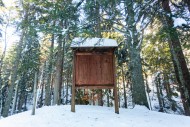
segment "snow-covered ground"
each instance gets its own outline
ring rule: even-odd
[[[93,106],[76,106],[76,113],[74,113],[70,112],[70,105],[66,105],[68,106],[53,106],[45,107],[36,110],[36,115],[32,116],[30,111],[25,112],[8,117],[0,120],[0,127],[190,127],[190,117],[178,115],[174,115],[170,114],[156,112],[154,111],[150,111],[144,107],[140,106],[137,106],[133,109],[120,109],[120,114],[116,114],[114,113],[114,109],[113,107],[109,108],[107,107]]]

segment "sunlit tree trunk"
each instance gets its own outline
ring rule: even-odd
[[[54,34],[52,34],[51,43],[50,51],[48,63],[47,67],[48,65],[47,76],[47,83],[45,85],[45,105],[47,106],[51,105],[51,79],[52,75],[53,61],[53,57],[54,43]]]
[[[61,97],[60,99],[61,91],[62,82],[63,66],[63,39],[62,35],[57,35],[59,36],[58,39],[57,55],[56,66],[55,82],[54,87],[54,96],[53,103],[54,105],[58,104],[56,105],[60,104],[60,101]],[[60,26],[63,27],[63,20],[60,21]]]

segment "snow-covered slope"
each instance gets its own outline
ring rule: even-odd
[[[55,106],[45,107],[36,110],[36,115],[32,116],[31,115],[31,111],[29,111],[11,116],[0,120],[0,127],[190,127],[190,117],[161,113],[147,110],[145,107],[137,106],[133,109],[120,109],[120,114],[115,114],[114,112],[114,108],[103,107],[95,106],[76,106],[76,113],[74,113],[70,112],[70,105],[66,105],[68,106]]]

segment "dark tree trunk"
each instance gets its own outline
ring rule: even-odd
[[[95,100],[94,95],[95,97],[95,92],[96,91],[92,90],[92,97],[93,105],[95,105]]]
[[[157,95],[160,108],[159,112],[163,112],[164,111],[163,107],[164,109],[163,99],[161,98],[163,98],[161,86],[161,80],[160,82],[161,78],[160,80],[160,74],[158,74],[156,78],[156,82],[155,85],[156,83]]]
[[[173,56],[174,53],[173,52],[175,51],[171,50],[171,47],[170,50],[173,63],[175,73],[176,79],[178,83],[181,96],[181,101],[182,99],[183,106],[185,113],[185,115],[189,116],[190,114],[190,109],[189,104],[185,95],[185,88],[182,86],[179,75],[178,71],[179,73],[176,61],[174,59],[174,54]],[[171,43],[168,44],[171,46]]]
[[[107,90],[107,107],[110,107],[110,100],[109,102],[110,98],[109,95],[110,97],[110,90]]]
[[[101,89],[102,90],[98,90],[98,104],[99,106],[103,106],[103,90]]]
[[[18,112],[22,112],[22,108],[25,101],[25,97],[26,91],[22,89],[19,97],[18,108]]]
[[[123,64],[122,66],[122,75],[123,85],[124,99],[124,107],[127,108],[127,102],[126,89],[125,80],[125,76],[123,68]]]
[[[166,90],[168,100],[169,99],[171,99],[172,93],[169,82],[169,78],[167,74],[164,74],[164,86]]]
[[[42,83],[41,83],[41,95],[40,96],[39,108],[41,108],[43,106],[43,94],[44,94],[44,76],[42,77]],[[43,74],[44,75],[44,74]]]
[[[190,74],[188,70],[184,55],[182,49],[178,36],[178,34],[176,28],[173,27],[174,25],[172,17],[169,17],[167,14],[166,19],[166,23],[169,31],[168,32],[170,39],[170,41],[168,42],[170,46],[170,50],[173,56],[173,61],[175,65],[174,66],[176,74],[179,78],[179,83],[182,90],[180,91],[183,92],[181,96],[183,96],[184,94],[185,98],[184,99],[189,103],[184,105],[189,105],[190,103],[189,96],[190,98]],[[162,6],[165,12],[167,12],[170,16],[171,14],[171,10],[169,4],[169,0],[162,0]],[[190,111],[186,111],[185,115],[190,115],[189,112]]]
[[[66,75],[66,96],[65,94],[66,98],[65,102],[66,106],[68,102],[68,93],[69,81],[69,74],[70,76],[69,70],[71,69],[68,69],[68,73]]]
[[[166,90],[167,95],[167,99],[170,101],[171,105],[170,106],[173,111],[174,111],[178,110],[176,109],[176,105],[174,100],[172,100],[172,91],[170,87],[169,80],[169,76],[166,74],[164,74],[164,86]]]
[[[23,109],[22,108],[24,104],[25,100],[26,92],[26,84],[25,86],[27,79],[26,77],[23,77],[27,75],[25,74],[23,74],[20,82],[20,92],[18,104],[18,109],[17,107],[18,112],[22,112]]]

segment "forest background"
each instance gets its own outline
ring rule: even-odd
[[[6,4],[9,2],[0,1],[1,48],[0,65],[0,116],[6,117],[10,115],[31,109],[32,101],[34,97],[34,91],[37,86],[37,108],[44,106],[65,104],[64,105],[70,104],[72,81],[72,51],[70,48],[70,44],[75,37],[94,37],[115,39],[118,44],[118,48],[115,52],[117,60],[117,81],[119,97],[119,106],[123,108],[132,108],[136,105],[144,105],[151,110],[170,113],[190,115],[190,76],[189,72],[190,62],[190,35],[190,1],[188,0],[80,0],[76,1],[68,0],[15,0],[10,4]],[[113,106],[113,90],[89,90],[77,90],[76,104],[87,104],[105,106]]]

